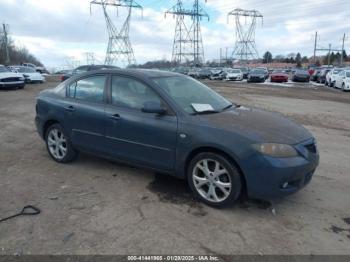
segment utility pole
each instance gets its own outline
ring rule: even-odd
[[[343,65],[344,55],[344,49],[345,43],[346,35],[344,32],[342,43],[341,59],[341,65]]]
[[[134,54],[129,37],[129,32],[131,15],[132,9],[136,8],[142,10],[142,6],[137,3],[133,0],[94,0],[90,2],[90,5],[94,4],[99,5],[102,7],[104,15],[109,36],[108,45],[106,53],[105,64],[110,65],[115,65],[118,61],[124,65],[136,64],[136,60]],[[114,24],[108,12],[108,7],[115,7],[118,14],[118,8],[122,8],[126,9],[127,14],[123,24],[118,31],[117,28]]]
[[[317,30],[315,34],[314,49],[314,57],[313,55],[314,64],[316,64],[316,56],[317,42],[318,33]]]
[[[8,47],[8,34],[7,30],[8,26],[7,25],[3,23],[3,30],[4,38],[4,42],[6,57],[5,63],[8,64],[10,63],[10,59]]]
[[[246,61],[246,62],[250,59],[258,59],[259,55],[256,46],[255,38],[256,24],[259,17],[263,22],[263,15],[256,10],[245,10],[237,8],[227,14],[227,22],[229,22],[229,16],[235,16],[236,32],[236,41],[233,53],[232,52],[232,57],[235,57],[241,61]],[[242,19],[246,22],[242,25]]]
[[[331,62],[331,60],[330,55],[331,57],[331,52],[341,52],[343,54],[345,38],[345,34],[344,33],[343,44],[342,50],[338,49],[332,48],[332,44],[330,43],[328,47],[329,48],[320,48],[318,47],[317,36],[317,31],[316,34],[315,40],[314,55],[314,60],[316,63],[315,57],[316,59],[316,53],[317,51],[321,51],[326,52],[327,50],[328,56],[327,62],[329,66]],[[342,57],[341,60],[343,60]],[[342,64],[342,61],[341,62]]]
[[[221,67],[222,61],[222,48],[220,48],[220,53],[219,64]]]

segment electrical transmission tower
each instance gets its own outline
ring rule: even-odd
[[[92,4],[102,5],[103,12],[105,19],[109,36],[108,46],[106,53],[105,64],[110,65],[114,65],[118,62],[127,65],[136,64],[136,61],[129,37],[129,31],[131,14],[133,8],[137,8],[142,10],[142,6],[132,0],[94,0],[89,3]],[[108,6],[116,7],[118,13],[118,8],[122,7],[126,8],[127,14],[123,24],[118,32],[118,30],[107,11]]]
[[[236,41],[234,49],[232,56],[233,59],[238,59],[241,61],[247,61],[250,59],[258,59],[259,55],[256,47],[255,38],[255,33],[257,21],[260,17],[263,22],[263,15],[259,12],[255,10],[244,10],[238,8],[228,13],[228,21],[230,16],[235,16],[236,34]],[[244,23],[241,22],[244,18]]]
[[[199,0],[195,0],[192,9],[185,9],[183,5],[181,0],[178,0],[176,5],[175,5],[164,14],[173,14],[176,18],[176,23],[174,40],[173,45],[172,61],[176,62],[180,64],[185,62],[192,61],[194,65],[201,65],[204,61],[204,53],[201,30],[200,22],[204,16],[209,20],[209,16],[199,4]],[[189,28],[186,24],[185,18],[186,16],[191,18],[192,23]]]

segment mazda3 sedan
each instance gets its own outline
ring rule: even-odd
[[[42,91],[37,98],[36,111],[36,124],[39,134],[45,141],[49,155],[57,162],[66,163],[73,160],[79,152],[85,152],[163,173],[186,179],[195,195],[207,204],[218,207],[230,205],[243,193],[252,198],[267,200],[288,195],[302,189],[311,179],[320,160],[314,137],[303,127],[279,114],[233,104],[202,83],[187,76],[175,73],[150,70],[100,70],[86,73],[70,78],[53,89]]]

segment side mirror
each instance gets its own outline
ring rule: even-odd
[[[168,111],[164,108],[163,108],[159,102],[152,101],[148,101],[143,104],[142,112],[148,113],[152,113],[161,115],[166,113]]]

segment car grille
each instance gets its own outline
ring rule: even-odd
[[[313,144],[309,144],[304,146],[309,152],[313,153],[317,153],[317,148],[315,143],[311,143]]]
[[[19,81],[19,78],[17,77],[11,77],[13,78],[9,78],[1,79],[0,81],[3,82],[12,82]]]

